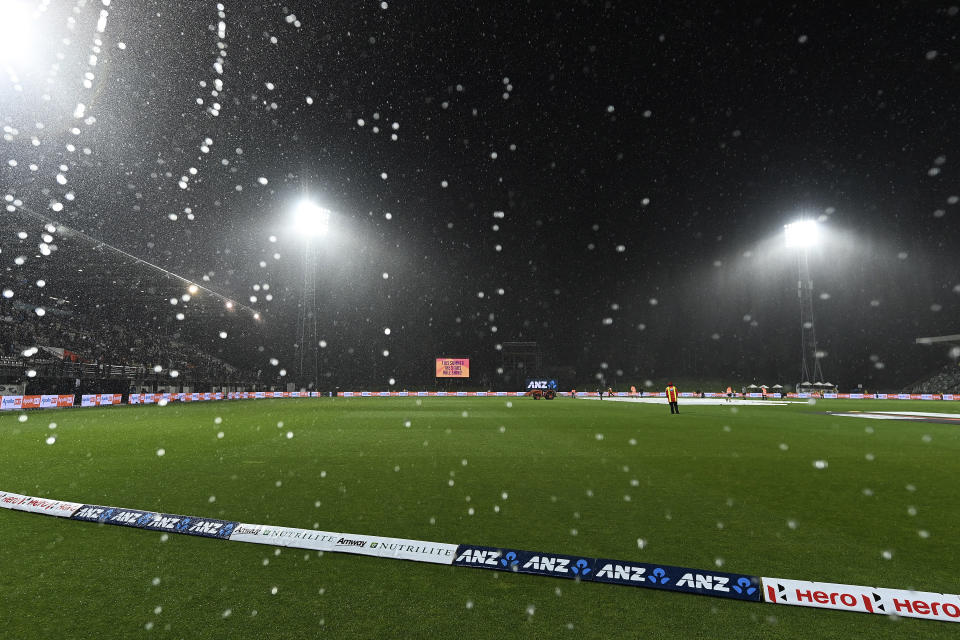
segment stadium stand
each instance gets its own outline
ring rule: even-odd
[[[932,374],[904,389],[905,392],[914,393],[960,393],[960,366],[954,363],[946,365]]]
[[[57,252],[52,256],[34,255],[28,269],[7,269],[0,274],[0,288],[14,295],[0,297],[0,384],[25,385],[27,393],[86,393],[90,392],[247,390],[270,389],[274,380],[260,380],[261,373],[248,357],[245,366],[225,361],[226,357],[243,359],[235,345],[243,345],[256,325],[249,317],[226,311],[221,300],[199,295],[184,301],[185,284],[139,263],[84,244],[64,233],[58,239]],[[4,246],[28,255],[35,250],[26,242],[17,247]],[[222,340],[217,337],[225,329],[233,340]]]

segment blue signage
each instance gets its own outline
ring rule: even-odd
[[[751,576],[706,570],[600,558],[596,560],[595,567],[596,571],[590,579],[594,581],[691,593],[744,600],[759,601],[761,598],[759,578]]]
[[[587,557],[488,547],[467,545],[460,545],[455,556],[454,566],[465,566],[573,579],[588,579],[594,569],[594,560]]]
[[[95,505],[84,505],[70,517],[74,519],[156,531],[224,539],[228,538],[238,522],[209,518],[203,518]]]
[[[554,379],[528,379],[526,382],[526,391],[537,390],[551,390],[555,391],[558,390],[558,382]]]
[[[754,576],[638,562],[576,556],[472,545],[459,545],[453,565],[532,574],[682,592],[751,601],[761,601],[760,579]]]

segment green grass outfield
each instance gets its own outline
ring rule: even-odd
[[[960,426],[833,417],[825,411],[878,409],[959,412],[960,402],[824,401],[783,406],[681,406],[684,414],[670,417],[666,406],[562,399],[551,402],[520,398],[363,398],[241,401],[40,411],[0,414],[0,490],[74,501],[277,525],[625,559],[778,577],[958,593]],[[0,510],[0,637],[7,639],[60,638],[502,638],[506,637],[687,638],[956,638],[959,627],[948,623],[735,601],[626,587],[356,556],[271,547],[140,531]]]

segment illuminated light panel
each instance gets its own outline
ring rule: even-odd
[[[815,220],[801,220],[784,226],[786,246],[790,248],[807,248],[816,244],[819,239],[819,226]]]
[[[308,200],[304,200],[299,203],[294,212],[294,228],[298,234],[308,237],[316,237],[326,235],[329,230],[330,216],[331,212],[327,209],[319,206]]]

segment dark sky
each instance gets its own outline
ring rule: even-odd
[[[44,44],[19,70],[20,91],[5,74],[0,85],[0,116],[11,131],[0,144],[2,188],[31,208],[192,279],[211,273],[210,287],[260,310],[264,317],[219,346],[227,358],[267,367],[269,357],[293,364],[297,308],[303,284],[303,238],[289,228],[292,206],[306,194],[333,211],[331,238],[317,241],[317,319],[328,383],[380,387],[429,383],[434,356],[470,355],[477,377],[495,386],[503,341],[537,340],[546,364],[574,384],[593,383],[597,374],[623,385],[673,378],[798,383],[800,340],[795,258],[782,248],[782,226],[800,216],[820,218],[828,240],[811,254],[819,344],[825,377],[844,386],[899,388],[949,360],[946,348],[913,346],[917,336],[960,333],[960,205],[958,8],[949,2],[858,4],[739,3],[730,8],[692,2],[467,3],[445,2],[224,2],[223,17],[211,1],[112,3],[95,67],[89,61],[102,4],[56,1],[35,23]],[[0,264],[29,278],[33,263],[13,266],[22,216],[5,212]],[[199,313],[186,319],[197,333],[218,333],[220,319]],[[272,301],[251,287],[269,282]],[[78,101],[85,105],[84,118],[73,118]]]

